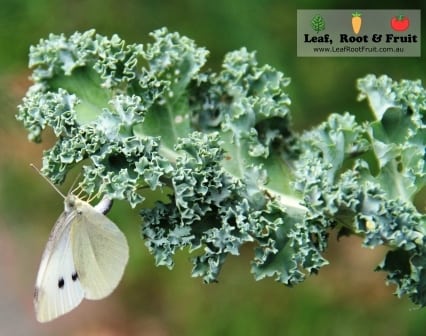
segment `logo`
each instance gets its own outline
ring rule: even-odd
[[[412,9],[402,10],[398,9],[368,10],[331,10],[316,9],[312,10],[297,10],[297,55],[303,57],[421,57],[421,11]]]
[[[362,22],[361,13],[357,12],[353,13],[352,14],[352,21],[351,19],[352,28],[353,32],[357,35],[360,31],[361,30]]]
[[[408,17],[403,15],[398,15],[400,16],[395,16],[391,18],[390,24],[392,29],[395,31],[404,31],[408,29],[410,25],[410,22]]]
[[[313,30],[317,33],[324,30],[325,28],[325,21],[323,17],[319,15],[315,15],[312,19],[311,22],[311,26]]]

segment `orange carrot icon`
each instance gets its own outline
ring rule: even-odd
[[[354,33],[357,34],[358,34],[361,28],[362,22],[361,13],[357,12],[353,13],[352,14],[352,28]]]

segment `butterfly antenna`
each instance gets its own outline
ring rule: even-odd
[[[75,188],[70,192],[73,194],[79,198],[80,198],[81,195],[84,191],[80,183],[76,188]]]
[[[69,190],[68,194],[73,193],[78,190],[78,189],[82,187],[81,186],[80,184],[74,189],[73,189],[81,175],[81,173],[79,173],[74,180]],[[81,189],[79,193],[83,192],[82,191],[82,189]]]
[[[37,173],[49,183],[57,193],[59,193],[65,200],[66,196],[44,175],[41,172],[35,165],[31,163],[30,166],[35,169]]]

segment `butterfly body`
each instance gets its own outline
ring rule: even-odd
[[[117,286],[123,274],[129,255],[127,242],[124,235],[113,222],[108,219],[102,212],[108,210],[111,202],[95,207],[71,194],[65,198],[64,211],[58,219],[51,233],[41,260],[34,293],[34,303],[37,319],[41,322],[46,322],[65,314],[79,305],[83,298],[94,300],[102,299],[110,294]]]

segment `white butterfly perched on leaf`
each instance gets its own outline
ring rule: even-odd
[[[52,185],[65,198],[65,209],[58,219],[50,235],[42,257],[37,277],[34,295],[34,303],[37,320],[41,322],[48,322],[70,311],[80,304],[83,298],[94,300],[105,298],[116,288],[122,277],[129,257],[129,250],[126,238],[117,226],[103,214],[111,208],[112,200],[105,198],[95,207],[71,194],[64,196]]]

